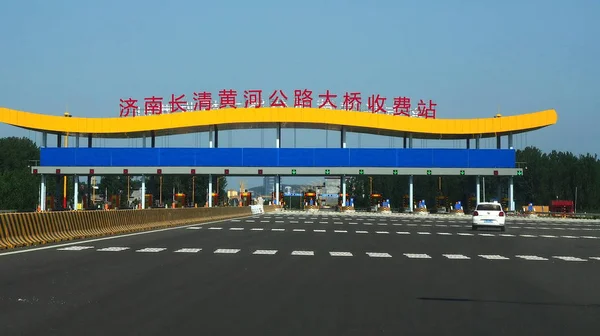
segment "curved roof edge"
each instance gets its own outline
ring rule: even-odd
[[[89,118],[56,116],[39,114],[0,107],[0,122],[25,129],[56,134],[91,134],[96,137],[125,138],[141,137],[152,131],[157,135],[192,133],[207,129],[211,125],[216,125],[221,129],[264,127],[279,123],[285,126],[320,128],[337,128],[346,127],[348,131],[377,134],[398,135],[411,132],[414,138],[447,139],[463,139],[475,137],[493,137],[499,135],[521,133],[538,129],[556,124],[558,116],[554,109],[519,115],[472,119],[435,119],[413,118],[372,113],[340,110],[327,110],[315,108],[285,108],[273,107],[224,109],[121,118]]]

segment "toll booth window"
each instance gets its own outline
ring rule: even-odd
[[[477,206],[477,210],[486,211],[501,211],[501,206],[498,204],[480,204]]]

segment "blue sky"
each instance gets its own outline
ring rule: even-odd
[[[178,94],[204,90],[216,93],[221,89],[281,89],[291,94],[295,88],[307,88],[319,92],[329,89],[341,96],[347,90],[390,97],[402,95],[417,99],[433,99],[438,105],[438,118],[469,118],[488,117],[498,112],[510,115],[555,108],[559,115],[559,124],[516,139],[516,148],[534,145],[546,150],[567,150],[577,153],[598,152],[600,47],[598,43],[600,2],[592,0],[462,1],[429,0],[413,1],[338,1],[326,0],[293,2],[271,1],[157,1],[79,1],[5,0],[0,5],[0,106],[47,114],[62,114],[67,107],[75,115],[91,117],[110,117],[119,115],[119,98]],[[221,135],[221,146],[261,146],[261,132],[254,130]],[[206,135],[159,139],[157,145],[205,146]],[[323,147],[327,135],[321,131],[298,131],[306,135],[297,141],[298,146]],[[34,133],[0,124],[0,136],[25,136],[40,140]],[[390,146],[389,138],[361,136],[361,146]],[[97,145],[136,146],[139,142],[97,143]],[[265,130],[265,143],[274,142],[274,131]],[[338,143],[336,132],[329,132],[330,147]],[[289,132],[284,132],[283,146],[292,146]],[[358,146],[357,135],[348,138],[349,146]],[[439,146],[459,146],[451,142]]]

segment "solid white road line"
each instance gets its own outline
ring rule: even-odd
[[[66,243],[26,249],[1,253],[0,252],[0,256],[5,256],[15,254],[27,253],[49,249],[54,249],[63,247],[95,242],[122,238],[143,235],[175,230],[186,229],[193,226],[199,225],[196,223],[192,224],[175,227],[152,230],[133,233],[110,236],[99,238]],[[204,223],[203,225],[215,224],[230,221],[232,220],[225,220],[215,221]]]

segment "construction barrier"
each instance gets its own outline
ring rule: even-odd
[[[164,209],[76,211],[15,213],[0,214],[0,249],[4,249],[18,247],[57,242],[76,239],[87,238],[157,229],[182,225],[207,222],[252,215],[251,207],[218,207],[216,208],[186,208]],[[264,212],[276,211],[274,206],[264,206]]]

